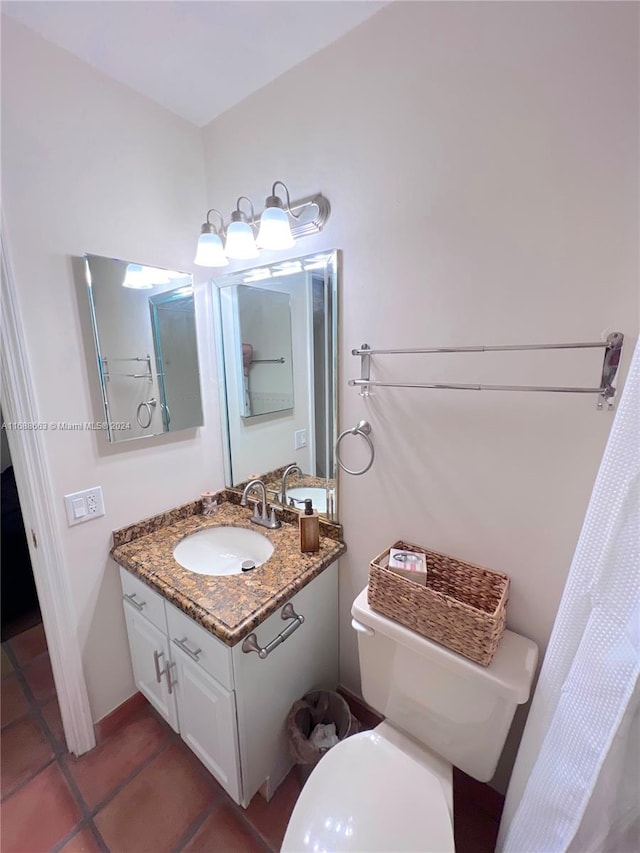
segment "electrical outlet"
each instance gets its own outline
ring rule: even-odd
[[[102,491],[101,487],[97,486],[89,489],[69,494],[64,496],[65,505],[68,523],[69,526],[74,526],[105,515],[104,505]]]
[[[307,446],[307,429],[301,429],[294,432],[294,440],[295,450],[301,449]]]

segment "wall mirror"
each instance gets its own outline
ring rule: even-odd
[[[214,279],[217,293],[218,345],[226,445],[226,485],[238,489],[254,476],[264,477],[272,500],[280,499],[282,470],[294,462],[301,468],[303,475],[291,474],[287,480],[286,504],[301,510],[305,496],[312,498],[316,511],[336,521],[337,503],[334,454],[337,418],[337,281],[338,253],[334,250],[229,274]]]
[[[143,438],[200,426],[203,422],[192,276],[188,273],[149,267],[125,261],[87,254],[84,261],[98,368],[109,441],[114,442]]]

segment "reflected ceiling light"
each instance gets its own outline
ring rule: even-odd
[[[240,208],[240,203],[243,199],[250,203],[252,222],[255,218],[255,212],[251,200],[245,196],[240,196],[237,201],[236,209],[231,214],[231,221],[227,229],[227,234],[225,246],[225,251],[228,258],[241,260],[257,258],[259,254],[249,218]]]
[[[273,183],[271,195],[266,198],[264,211],[261,216],[259,232],[256,241],[259,248],[270,250],[281,250],[292,248],[295,244],[290,225],[289,216],[297,220],[301,217],[293,213],[291,209],[289,190],[283,182],[279,180]],[[275,193],[278,185],[282,186],[286,192],[287,206],[285,211],[283,201]]]
[[[269,268],[259,268],[249,272],[244,278],[243,280],[245,283],[249,283],[258,281],[266,279],[271,277],[271,273]]]
[[[256,241],[252,228],[257,226],[258,221],[251,200],[245,196],[240,196],[226,231],[226,242],[223,250],[221,239],[225,231],[223,219],[219,211],[212,209],[207,214],[207,221],[202,225],[195,262],[199,265],[211,267],[224,266],[228,263],[227,259],[248,260],[258,257],[258,249],[280,251],[294,247],[296,239],[322,231],[330,214],[330,205],[328,199],[320,193],[291,203],[288,187],[280,180],[273,182],[271,194],[266,199]],[[213,212],[217,213],[221,220],[219,228],[214,227],[208,216]],[[242,200],[247,201],[251,209],[251,218],[239,207]],[[283,187],[287,206],[276,193],[277,186]]]
[[[149,289],[153,288],[154,284],[147,268],[137,264],[129,263],[126,268],[125,277],[122,286],[126,288],[135,289]]]
[[[302,271],[302,266],[300,261],[295,261],[291,262],[286,262],[273,267],[274,274],[280,276],[285,276],[295,274]]]
[[[224,223],[222,215],[217,209],[210,209],[207,213],[206,222],[202,224],[200,236],[198,240],[196,255],[194,261],[195,264],[207,267],[222,267],[228,265],[229,261],[224,251],[222,242],[219,231],[210,221],[210,214],[215,213],[220,217],[220,231],[224,231]]]

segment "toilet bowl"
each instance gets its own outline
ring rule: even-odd
[[[452,790],[452,765],[481,781],[488,781],[493,775],[517,705],[527,701],[537,661],[537,646],[532,641],[506,630],[491,665],[483,668],[370,609],[365,588],[352,605],[353,626],[357,632],[364,700],[387,718],[376,729],[349,737],[331,749],[314,768],[294,808],[282,846],[283,853],[347,851],[373,853],[401,853],[408,851],[447,853],[454,850]]]
[[[393,851],[417,851],[421,853],[447,853],[454,852],[451,765],[383,722],[373,731],[363,732],[348,738],[330,750],[319,763],[307,781],[289,822],[282,849],[291,853],[303,851],[352,851],[356,853],[389,853]]]

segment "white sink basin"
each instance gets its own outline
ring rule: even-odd
[[[224,526],[208,528],[194,533],[179,542],[173,553],[174,558],[183,568],[199,574],[217,576],[222,576],[241,573],[243,562],[251,561],[258,567],[270,557],[274,549],[269,539],[257,531],[238,527]]]
[[[326,513],[326,489],[319,487],[295,487],[293,488],[287,488],[287,502],[291,496],[297,501],[303,501],[309,498],[312,500],[315,512],[320,513]],[[304,505],[301,503],[296,503],[296,508],[303,509]]]

